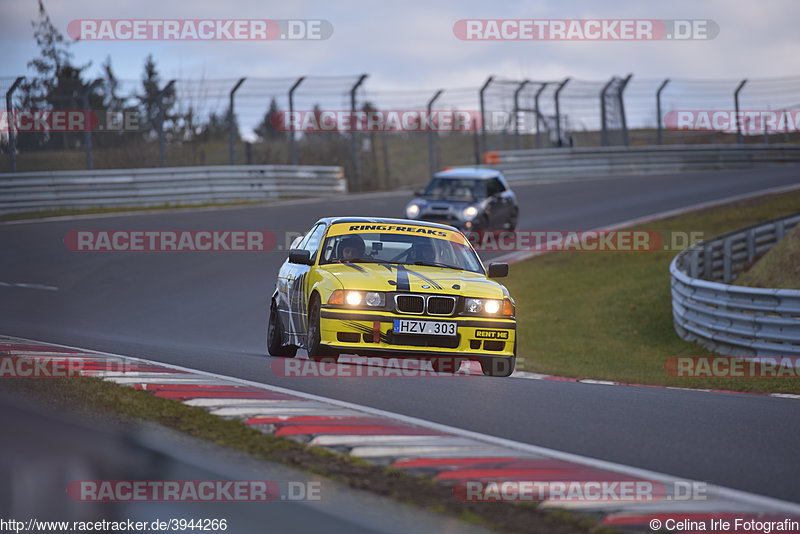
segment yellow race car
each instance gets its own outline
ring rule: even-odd
[[[508,264],[490,263],[487,270],[463,234],[451,226],[412,220],[355,217],[321,218],[303,237],[296,240],[279,272],[275,289],[271,297],[267,337],[268,352],[273,356],[294,357],[298,348],[304,348],[312,360],[335,361],[341,353],[390,358],[417,358],[430,360],[437,371],[455,370],[463,359],[479,360],[485,375],[508,376],[513,372],[516,358],[515,304],[505,287],[491,278],[507,277]]]

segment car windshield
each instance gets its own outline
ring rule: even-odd
[[[483,199],[486,195],[485,188],[485,181],[483,180],[464,178],[448,178],[434,177],[428,185],[423,194],[424,197],[436,200],[443,200],[473,202]]]
[[[415,225],[411,226],[384,224],[363,224],[342,223],[332,225],[323,244],[320,264],[341,263],[386,263],[412,265],[422,265],[470,271],[484,274],[484,270],[477,256],[460,232]]]

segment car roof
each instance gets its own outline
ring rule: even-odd
[[[484,179],[496,178],[501,176],[501,172],[494,169],[467,167],[463,167],[461,168],[455,168],[442,171],[439,172],[434,175],[435,178],[459,178]]]
[[[333,224],[338,223],[351,223],[374,224],[409,225],[421,226],[458,231],[455,227],[421,220],[415,220],[391,218],[363,217],[325,217],[316,222],[319,223]]]

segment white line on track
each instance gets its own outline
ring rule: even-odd
[[[32,283],[22,283],[6,282],[0,281],[0,287],[17,287],[26,289],[30,289],[52,291],[58,291],[59,287],[40,284]]]
[[[216,379],[290,395],[394,420],[440,432],[481,441],[488,444],[518,450],[525,453],[540,455],[640,478],[647,480],[659,480],[670,483],[687,481],[687,479],[653,471],[530,444],[524,443],[421,419],[366,406],[272,385],[141,358],[99,351],[90,351],[82,348],[10,336],[9,337],[33,343],[44,343],[54,346],[89,352],[101,355],[132,360],[205,376]],[[711,484],[706,484],[707,492],[716,496],[743,502],[755,507],[760,507],[765,511],[788,513],[800,515],[800,504],[755,494],[744,491]]]

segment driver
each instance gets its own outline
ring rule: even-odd
[[[414,253],[415,261],[430,262],[436,262],[436,252],[431,241],[427,240],[419,241],[414,245]]]
[[[351,235],[343,238],[339,244],[339,252],[338,257],[339,261],[347,261],[364,256],[365,250],[365,244],[362,238],[356,235]]]

